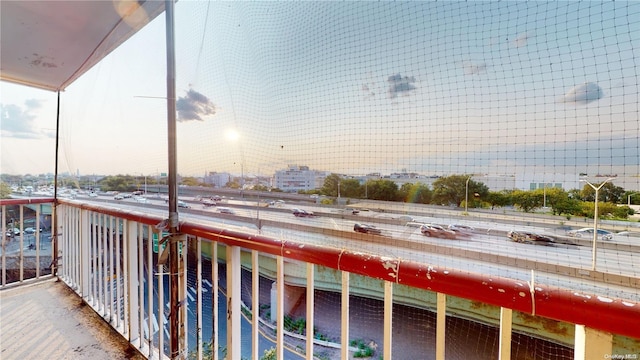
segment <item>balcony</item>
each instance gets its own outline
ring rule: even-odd
[[[57,92],[56,116],[41,122],[34,113],[43,103],[17,91],[2,91],[9,105],[3,115],[3,176],[47,158],[54,146],[42,145],[56,130],[54,190],[62,173],[134,172],[147,188],[147,177],[165,178],[168,202],[154,210],[146,206],[125,207],[61,197],[0,200],[2,228],[1,278],[0,282],[2,358],[286,359],[630,359],[640,357],[640,281],[637,270],[637,244],[607,245],[608,255],[596,260],[597,246],[545,251],[509,243],[511,254],[493,252],[508,241],[446,243],[413,238],[415,225],[389,237],[357,233],[338,226],[315,226],[270,219],[251,222],[220,213],[221,222],[184,217],[185,208],[179,209],[177,177],[219,171],[245,195],[249,168],[272,185],[260,170],[275,173],[289,162],[328,168],[330,182],[313,186],[343,206],[353,199],[399,200],[394,205],[432,204],[439,214],[464,203],[464,217],[480,217],[473,208],[508,203],[476,181],[481,176],[496,191],[519,189],[520,227],[536,218],[529,211],[537,207],[571,216],[599,218],[598,194],[579,194],[582,181],[607,178],[607,198],[626,196],[629,206],[638,186],[638,68],[634,60],[638,4],[583,2],[322,2],[0,1],[2,20],[2,81]],[[224,126],[238,128],[245,140],[223,144]],[[436,192],[436,182],[450,174],[455,183]],[[22,139],[44,140],[26,152]],[[525,243],[535,241],[524,232],[514,239]],[[610,214],[618,210],[619,199],[608,204]],[[130,183],[108,187],[131,192]],[[157,66],[165,58],[167,78]],[[157,120],[166,109],[167,127]],[[177,159],[194,161],[177,168]]]
[[[362,353],[384,358],[464,358],[474,354],[478,358],[524,358],[528,356],[587,359],[597,354],[633,354],[639,347],[640,332],[635,324],[640,307],[630,299],[608,299],[602,294],[588,294],[537,283],[533,286],[511,278],[482,275],[360,251],[357,244],[339,248],[315,245],[292,239],[278,239],[256,233],[184,221],[180,227],[181,272],[176,277],[180,287],[179,307],[182,333],[177,336],[183,353],[172,355],[193,358],[262,358],[266,353],[279,359],[309,358],[347,359]],[[168,321],[171,308],[168,296],[170,284],[167,264],[162,261],[163,234],[162,217],[77,201],[61,200],[55,210],[59,220],[57,234],[57,275],[50,275],[48,263],[55,240],[50,240],[44,231],[30,250],[23,236],[3,244],[2,334],[6,358],[37,358],[37,353],[66,349],[81,352],[121,349],[121,354],[152,359],[171,358]],[[17,206],[23,223],[26,213],[36,214],[38,225],[51,201],[45,200],[2,200],[2,215]],[[9,252],[5,246],[17,240],[29,250]],[[42,343],[43,332],[60,338]],[[638,291],[635,281],[628,291]],[[211,266],[211,259],[217,259],[217,266]]]

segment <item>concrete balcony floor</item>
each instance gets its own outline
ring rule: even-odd
[[[100,359],[145,359],[99,316],[62,282],[52,278],[11,287],[0,290],[0,358],[4,360],[18,359],[23,360],[60,359],[71,360]]]

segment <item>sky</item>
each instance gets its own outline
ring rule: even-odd
[[[640,2],[221,2],[181,1],[176,4],[176,44],[178,108],[178,173],[200,177],[210,171],[268,175],[289,165],[306,165],[313,169],[357,175],[369,173],[416,172],[427,175],[465,174],[614,174],[636,177],[640,172],[640,118],[639,114]],[[167,171],[167,131],[164,15],[159,17],[61,93],[60,171],[88,175],[140,174],[153,176]],[[56,94],[2,82],[1,87],[1,139],[0,172],[9,174],[50,173],[54,171]]]

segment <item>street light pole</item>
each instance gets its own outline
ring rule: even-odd
[[[468,213],[468,192],[469,182],[471,178],[469,175],[466,181],[465,188],[465,215],[469,214]]]
[[[586,180],[579,180],[588,184],[592,188],[593,188],[595,192],[594,219],[593,231],[594,233],[593,237],[592,252],[592,270],[595,271],[596,269],[596,249],[598,230],[597,226],[598,220],[598,201],[599,191],[608,181],[613,180],[613,178],[609,178],[605,180],[597,187]]]

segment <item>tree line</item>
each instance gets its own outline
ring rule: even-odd
[[[357,199],[365,199],[473,208],[482,208],[515,207],[527,213],[546,207],[555,215],[592,217],[594,212],[595,190],[586,184],[582,189],[565,190],[560,188],[552,187],[527,191],[514,189],[510,190],[492,191],[483,183],[472,179],[467,175],[452,175],[439,178],[433,182],[432,187],[422,183],[406,183],[400,186],[388,179],[367,180],[363,185],[356,179],[344,178],[338,174],[330,174],[325,180],[321,189],[308,192],[333,197],[341,197]],[[627,206],[617,206],[633,199],[632,203],[640,202],[640,194],[625,190],[611,183],[605,183],[599,191],[598,216],[625,219],[634,214],[634,210]]]

